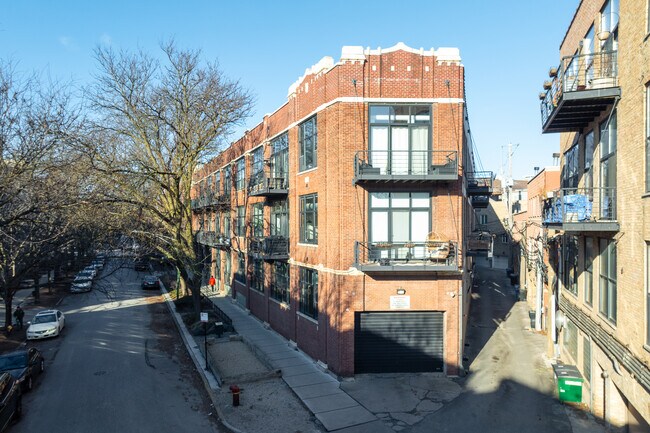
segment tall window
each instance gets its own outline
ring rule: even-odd
[[[216,236],[220,236],[224,233],[221,230],[221,214],[217,212],[215,212],[215,230]]]
[[[231,271],[232,265],[232,259],[230,251],[226,251],[225,253],[224,276],[224,285],[227,293],[228,292],[229,292],[231,286],[232,270]]]
[[[564,153],[564,164],[562,176],[562,188],[577,188],[579,179],[578,163],[579,149],[577,144]]]
[[[646,186],[646,191],[650,193],[650,82],[646,84],[645,93],[646,100],[645,127],[645,162],[646,170],[645,174]]]
[[[264,220],[263,203],[257,203],[252,206],[252,236],[256,238],[262,238],[264,235]]]
[[[263,146],[260,146],[252,152],[251,182],[251,185],[257,185],[263,182],[264,175],[263,170],[263,155],[264,150]]]
[[[311,194],[300,197],[300,243],[317,244],[318,242],[318,199],[317,194]]]
[[[593,302],[593,262],[596,256],[595,252],[594,239],[590,237],[585,237],[584,260],[584,302],[592,306]]]
[[[646,325],[647,329],[646,334],[646,345],[650,346],[650,242],[646,240],[645,249],[645,270],[646,307]]]
[[[395,243],[418,242],[424,243],[430,230],[430,202],[429,193],[387,192],[370,193],[370,242],[390,242]]]
[[[592,194],[590,189],[593,187],[593,170],[592,168],[593,164],[594,142],[594,132],[593,130],[585,135],[585,144],[584,167],[584,187],[589,189],[589,194]]]
[[[413,106],[403,105],[388,106],[384,105],[369,106],[370,114],[370,161],[374,168],[379,168],[382,174],[404,175],[409,174],[424,174],[428,173],[430,142],[429,137],[431,126],[430,106],[422,105]]]
[[[576,236],[567,235],[564,239],[565,250],[564,259],[564,286],[568,291],[577,296],[578,291],[577,284],[578,268],[577,270],[578,256],[578,240]]]
[[[271,144],[273,153],[271,157],[271,169],[273,178],[280,178],[285,180],[285,185],[288,186],[289,161],[288,144],[288,133],[285,132],[272,141]]]
[[[488,223],[488,215],[484,214],[480,214],[479,216],[480,220],[480,224],[482,224],[484,225]]]
[[[604,121],[600,126],[600,178],[602,187],[600,217],[602,219],[616,219],[616,205],[615,201],[616,183],[616,160],[617,138],[617,113],[613,112],[609,121]]]
[[[236,161],[236,190],[240,190],[244,189],[245,183],[245,160],[243,157]]]
[[[300,151],[299,162],[299,167],[300,171],[311,169],[317,167],[317,118],[315,116],[302,123],[299,127],[299,147]]]
[[[223,230],[222,234],[226,239],[230,239],[232,237],[231,224],[231,216],[230,211],[226,211],[224,214],[223,219]]]
[[[607,239],[600,239],[600,273],[599,296],[599,312],[607,318],[611,323],[616,323],[617,315],[617,296],[616,273],[617,268],[616,259],[616,247],[615,242]]]
[[[230,196],[232,187],[231,167],[229,166],[223,169],[224,176],[223,183],[224,195],[229,196]]]
[[[578,337],[578,333],[577,328],[572,321],[568,320],[566,326],[563,331],[563,342],[564,348],[570,355],[575,362],[577,359]]]
[[[235,280],[240,282],[244,284],[246,284],[246,273],[245,260],[245,256],[243,252],[238,252],[237,269],[235,273]]]
[[[271,213],[270,236],[276,236],[289,237],[289,226],[288,217],[287,200],[280,200],[275,202],[274,202],[271,208]]]
[[[280,302],[288,304],[290,300],[289,297],[290,292],[289,289],[289,266],[287,262],[276,261],[271,266],[271,283],[270,292],[272,298]]]
[[[264,292],[264,263],[262,259],[252,259],[253,271],[251,277],[251,288],[260,292]],[[248,260],[251,260],[250,256]]]
[[[216,171],[214,175],[214,189],[215,195],[219,195],[220,194],[221,182],[221,173],[220,171]]]
[[[583,336],[583,371],[585,378],[586,382],[591,382],[591,342],[587,336]]]
[[[239,206],[237,207],[236,228],[236,235],[239,236],[245,236],[246,220],[245,206]]]
[[[304,314],[315,319],[318,319],[318,272],[315,270],[307,268],[300,268],[299,283],[300,290],[299,307],[299,311]]]

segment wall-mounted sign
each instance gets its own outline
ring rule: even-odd
[[[410,309],[410,296],[406,295],[395,295],[390,297],[390,310],[406,310]]]

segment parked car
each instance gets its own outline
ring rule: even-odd
[[[88,275],[82,275],[78,274],[73,281],[70,287],[69,291],[72,293],[78,293],[87,292],[91,291],[92,287],[92,278],[88,277]]]
[[[39,375],[44,371],[44,358],[41,352],[35,348],[29,348],[0,355],[0,373],[9,372],[13,377],[22,387],[22,391],[30,391],[33,387],[34,378]]]
[[[141,286],[143,290],[150,289],[160,289],[160,281],[157,277],[153,276],[146,276],[142,282]]]
[[[22,414],[22,394],[20,386],[10,373],[7,372],[0,374],[0,432],[4,432],[12,420],[19,420]]]
[[[91,264],[90,267],[91,265],[94,269],[99,270],[103,269],[104,265],[104,260],[96,259],[94,259]]]
[[[86,267],[76,275],[89,275],[91,279],[94,279],[97,275],[97,270],[94,266],[90,265]]]
[[[28,325],[29,325],[26,332],[28,340],[39,339],[58,336],[64,327],[65,323],[65,317],[61,311],[57,310],[46,310],[38,313]]]
[[[136,258],[134,262],[134,267],[135,271],[145,271],[149,270],[149,266],[147,261],[145,259],[141,258]]]

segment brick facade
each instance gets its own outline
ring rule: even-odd
[[[647,431],[650,427],[650,353],[647,327],[650,314],[647,310],[647,245],[650,240],[650,199],[645,188],[645,124],[648,114],[645,109],[646,86],[650,80],[650,41],[648,35],[648,0],[620,0],[620,10],[615,14],[619,24],[615,31],[604,33],[609,22],[601,14],[617,3],[600,0],[582,0],[560,49],[561,57],[584,52],[590,28],[594,29],[596,52],[602,52],[613,47],[617,55],[615,84],[606,86],[620,88],[620,98],[611,103],[583,127],[560,135],[561,150],[563,154],[562,167],[568,177],[567,151],[576,143],[578,147],[579,188],[587,186],[585,160],[590,156],[586,151],[586,136],[594,132],[594,147],[592,173],[594,190],[593,203],[599,203],[598,187],[606,184],[606,173],[610,172],[615,195],[615,220],[620,227],[616,230],[591,231],[570,231],[578,240],[577,270],[577,293],[572,293],[562,280],[570,270],[563,268],[561,259],[554,265],[559,271],[559,298],[563,310],[578,328],[578,350],[574,356],[561,348],[567,329],[562,330],[557,348],[562,362],[576,364],[583,373],[591,371],[591,377],[585,381],[584,401],[596,415],[603,417],[614,427],[626,428],[630,431]],[[599,245],[601,241],[615,246],[616,266],[609,276],[615,280],[615,299],[605,299],[602,274],[607,272],[603,266],[604,250]],[[595,244],[593,266],[593,298],[588,300],[586,242],[590,239]],[[613,134],[617,146],[606,166],[604,152],[607,134]],[[558,247],[561,254],[567,254],[561,242]],[[587,92],[591,82],[585,79]]]
[[[355,312],[391,310],[390,297],[402,288],[410,298],[410,310],[444,312],[444,372],[456,376],[462,367],[462,349],[471,282],[469,278],[470,259],[463,256],[463,247],[472,210],[467,197],[463,195],[464,167],[472,162],[464,130],[468,130],[464,114],[464,70],[456,49],[415,50],[400,44],[392,48],[374,50],[345,46],[338,64],[326,56],[289,88],[288,101],[196,173],[193,196],[198,198],[207,178],[262,145],[265,159],[271,158],[271,142],[281,134],[288,133],[289,187],[287,193],[289,228],[290,301],[286,304],[270,298],[272,260],[264,264],[264,292],[251,289],[251,269],[246,238],[232,237],[231,248],[210,248],[213,260],[221,260],[220,271],[224,271],[224,254],[232,254],[232,274],[237,270],[237,252],[241,250],[247,255],[247,285],[234,283],[230,294],[258,317],[313,358],[327,365],[330,370],[342,376],[354,375],[354,350]],[[431,231],[458,244],[456,252],[458,269],[453,272],[404,273],[399,270],[386,274],[360,271],[355,259],[355,243],[369,240],[369,190],[378,191],[420,191],[430,194]],[[355,182],[355,153],[369,149],[369,108],[371,104],[420,105],[431,107],[431,149],[454,151],[458,157],[458,179],[442,182],[406,183],[390,182],[370,188]],[[299,268],[315,269],[318,273],[318,318],[314,319],[299,312]],[[299,171],[299,125],[313,116],[317,119],[317,163],[314,169]],[[300,197],[317,193],[318,201],[317,245],[300,243]],[[223,215],[234,219],[236,206],[246,206],[249,226],[252,204],[264,203],[265,231],[271,219],[271,205],[275,199],[247,195],[245,191],[232,191],[231,210],[223,210]],[[201,216],[207,214],[214,219],[213,210],[195,209],[195,228],[201,231]],[[250,178],[252,158],[246,155],[246,179]],[[224,280],[232,280],[233,275],[219,275],[220,289],[224,289]],[[209,271],[216,272],[214,262]]]

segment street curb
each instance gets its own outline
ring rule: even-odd
[[[246,433],[227,422],[219,406],[213,387],[206,373],[205,365],[201,365],[201,361],[199,361],[202,357],[197,356],[193,347],[190,343],[187,330],[182,322],[179,314],[177,313],[170,295],[162,281],[159,280],[162,292],[175,324],[183,341],[187,351],[191,358],[209,396],[213,406],[217,414],[218,421],[233,433]],[[213,381],[217,382],[216,377]]]

